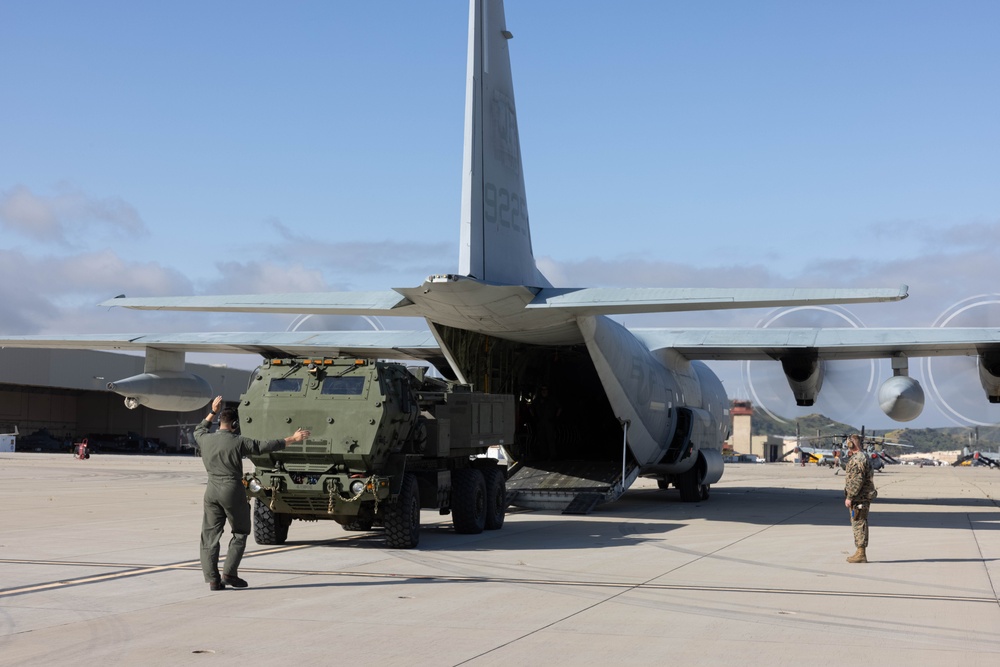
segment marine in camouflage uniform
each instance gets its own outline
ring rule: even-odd
[[[866,554],[869,538],[868,516],[871,502],[877,495],[873,480],[873,470],[869,458],[860,448],[860,437],[855,434],[849,437],[849,451],[851,455],[846,467],[845,494],[845,506],[851,509],[851,521],[855,544],[857,549],[855,553],[846,560],[852,563],[867,562]]]
[[[288,444],[299,442],[309,436],[309,430],[299,429],[291,437],[263,442],[238,435],[231,430],[236,419],[236,410],[224,409],[220,415],[220,429],[210,434],[211,420],[221,405],[223,397],[219,396],[213,401],[212,410],[193,432],[199,447],[202,461],[209,476],[203,503],[204,512],[200,544],[200,559],[205,580],[213,591],[224,589],[227,584],[240,589],[248,584],[238,576],[238,568],[245,550],[247,537],[251,530],[251,515],[243,481],[243,458],[282,449]],[[220,539],[228,518],[232,533],[222,575],[219,572]]]

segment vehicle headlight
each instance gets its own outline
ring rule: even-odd
[[[356,496],[360,494],[364,490],[365,484],[363,480],[356,480],[351,483],[349,488],[351,493]]]
[[[256,493],[261,491],[262,487],[261,483],[256,478],[252,478],[248,484],[248,488],[251,492]]]

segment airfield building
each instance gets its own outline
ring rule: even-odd
[[[15,444],[18,451],[29,449],[54,449],[59,442],[68,447],[73,442],[88,436],[113,438],[131,435],[162,443],[166,451],[177,450],[183,443],[185,425],[196,424],[205,416],[207,408],[185,413],[155,411],[142,406],[132,410],[125,407],[123,397],[107,389],[108,382],[143,373],[143,356],[109,352],[48,349],[0,349],[0,423],[4,432],[18,431]],[[215,395],[221,394],[226,402],[236,402],[249,383],[250,371],[221,365],[188,363],[188,369],[208,381]]]

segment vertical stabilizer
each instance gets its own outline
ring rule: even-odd
[[[460,273],[488,282],[542,287],[550,285],[537,270],[532,251],[508,46],[512,34],[507,31],[502,0],[470,0],[470,11],[461,226]]]

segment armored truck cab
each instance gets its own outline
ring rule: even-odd
[[[456,533],[473,533],[502,528],[506,507],[505,469],[484,455],[492,445],[507,445],[514,440],[514,397],[473,392],[468,386],[427,377],[422,372],[393,362],[336,358],[289,358],[268,360],[254,372],[239,407],[240,433],[264,441],[304,428],[312,431],[308,440],[252,459],[256,472],[246,474],[247,494],[254,499],[253,528],[257,544],[284,544],[292,520],[334,520],[350,531],[384,527],[386,543],[393,548],[413,548],[419,541],[420,509],[427,508],[451,515]]]

